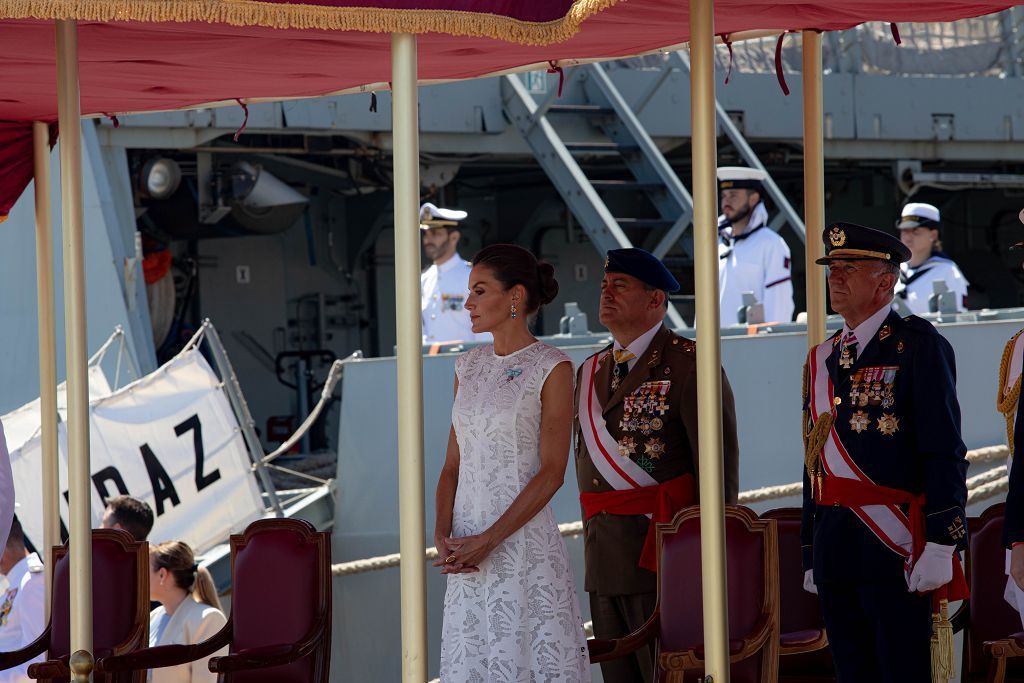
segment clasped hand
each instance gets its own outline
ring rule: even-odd
[[[487,532],[480,534],[456,538],[445,536],[435,537],[435,543],[438,553],[438,558],[433,562],[433,566],[440,567],[442,574],[474,573],[479,571],[479,564],[488,556],[495,546]]]

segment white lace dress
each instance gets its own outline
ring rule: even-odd
[[[478,573],[449,575],[444,605],[440,675],[443,683],[591,681],[589,662],[575,584],[566,549],[550,506],[546,507],[494,550],[480,565]],[[539,342],[506,356],[496,356],[491,345],[477,347],[456,360],[459,387],[453,409],[453,422],[460,451],[459,481],[454,503],[452,537],[480,534],[502,515],[538,470],[542,387],[550,372],[561,362],[571,362],[563,352]]]

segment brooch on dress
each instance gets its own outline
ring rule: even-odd
[[[507,381],[511,382],[517,377],[522,374],[522,368],[507,368],[505,371]]]

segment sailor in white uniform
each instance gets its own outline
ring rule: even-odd
[[[903,207],[901,218],[897,223],[901,240],[912,252],[911,260],[902,264],[900,278],[894,293],[904,300],[911,312],[918,315],[929,312],[929,299],[934,292],[933,283],[939,280],[944,281],[949,290],[956,293],[957,312],[966,312],[966,297],[969,283],[955,263],[943,253],[940,240],[941,220],[939,210],[933,205],[921,203],[910,203]]]
[[[720,317],[722,326],[738,324],[738,313],[743,305],[743,294],[750,291],[763,306],[765,322],[787,322],[793,319],[794,308],[790,250],[784,239],[768,226],[768,214],[762,199],[764,192],[763,181],[768,175],[758,169],[739,167],[723,167],[718,169],[719,187],[722,213],[718,220],[719,239]]]
[[[459,225],[468,215],[465,211],[440,208],[430,203],[424,203],[420,209],[420,223],[424,253],[434,263],[421,274],[421,299],[423,343],[428,344],[452,341],[490,341],[490,333],[474,334],[469,313],[464,307],[468,290],[471,265],[458,254],[457,247],[461,235]]]
[[[21,524],[15,516],[0,562],[0,572],[4,572],[8,585],[0,597],[0,651],[9,652],[18,650],[33,642],[42,632],[46,624],[44,568],[37,554],[27,552]],[[44,660],[41,654],[28,662],[0,672],[0,683],[28,683],[33,680],[28,677],[27,671],[30,664]]]

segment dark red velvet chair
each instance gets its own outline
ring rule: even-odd
[[[119,672],[171,666],[206,658],[228,644],[230,654],[210,659],[209,670],[221,675],[219,680],[235,683],[327,683],[329,674],[332,608],[331,591],[330,542],[328,532],[318,532],[307,521],[292,519],[269,519],[253,522],[243,534],[231,536],[232,580],[231,614],[224,628],[205,642],[192,645],[171,645],[141,650],[128,655],[97,660],[97,672]]]
[[[780,644],[779,683],[824,683],[835,680],[834,668],[818,597],[803,589],[802,554],[800,536],[801,508],[778,508],[761,514],[761,519],[772,519],[776,520],[779,552],[780,600]]]
[[[92,530],[93,618],[93,653],[95,657],[118,655],[135,650],[148,640],[149,626],[149,569],[147,543],[134,541],[124,530]],[[70,654],[70,562],[67,545],[52,548],[52,565],[54,569],[50,618],[48,625],[36,640],[21,650],[0,654],[0,670],[16,666],[47,652],[48,660],[30,665],[29,676],[41,681],[69,681],[71,674],[68,664]],[[94,681],[108,683],[144,683],[145,671],[94,677]]]
[[[657,643],[658,681],[669,683],[695,683],[703,680],[703,626],[699,507],[693,506],[680,511],[671,523],[657,526],[659,561],[658,605],[650,620],[633,634],[617,640],[592,640],[588,642],[592,662],[608,661],[631,653],[652,640]],[[779,588],[776,521],[760,519],[746,507],[726,506],[726,539],[731,675],[732,683],[775,683],[777,674],[779,633]]]
[[[999,503],[985,510],[980,517],[969,519],[970,538],[966,566],[971,598],[966,607],[968,618],[965,626],[962,668],[964,682],[986,681],[997,683],[1004,681],[1024,681],[1024,635],[1021,631],[1021,616],[1003,598],[1006,583],[1005,566],[1005,550],[1002,544],[1003,521],[1005,504]]]

